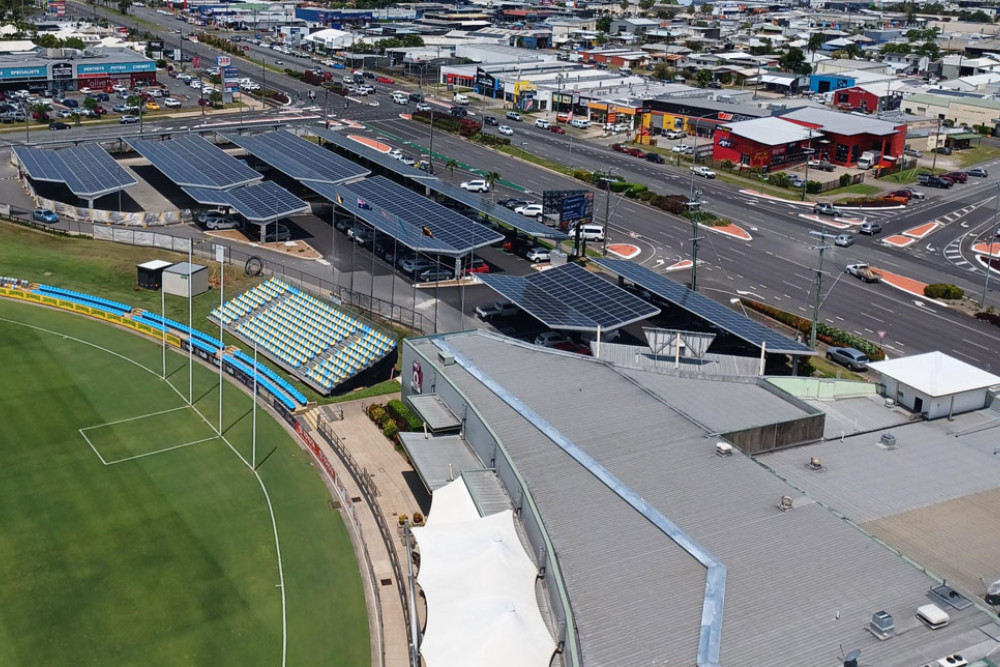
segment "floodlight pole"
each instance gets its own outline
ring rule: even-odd
[[[1000,212],[1000,183],[998,183],[998,188],[996,198],[991,234],[987,242],[987,256],[985,276],[983,291],[980,306],[981,309],[986,310],[986,301],[992,268],[994,243],[997,236],[998,212]]]
[[[216,253],[220,266],[220,279],[221,283],[220,292],[219,338],[220,342],[223,340],[223,330],[222,309],[224,306],[224,288],[225,250],[224,246],[216,246]],[[221,436],[223,430],[223,363],[224,343],[222,348],[219,353],[219,422],[218,431]]]
[[[188,330],[189,364],[189,404],[193,406],[193,335],[192,331],[193,323],[193,315],[192,300],[193,296],[192,279],[193,249],[194,241],[192,238],[189,242],[187,286],[188,286],[189,315]]]
[[[162,376],[165,381],[166,378],[166,349],[165,326],[161,326],[162,336]],[[160,286],[161,296],[161,325],[165,317],[165,293],[162,278],[162,271],[161,274],[161,282]]]
[[[253,386],[252,399],[253,403],[252,414],[252,469],[256,470],[256,446],[257,424],[256,416],[257,412],[257,375],[258,349],[256,339],[254,340],[254,359],[253,378]]]

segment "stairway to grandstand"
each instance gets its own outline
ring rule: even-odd
[[[211,316],[242,337],[257,344],[259,349],[327,392],[354,375],[370,367],[396,347],[393,339],[328,304],[277,279],[273,278],[213,310]]]

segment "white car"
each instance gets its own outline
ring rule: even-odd
[[[460,187],[465,190],[472,192],[489,192],[490,188],[488,183],[482,179],[476,179],[460,183]]]
[[[401,160],[404,156],[403,152],[399,149],[393,149],[389,154],[390,157],[397,160]]]
[[[684,144],[676,144],[671,150],[675,153],[692,153],[694,150],[693,146],[688,145]]]
[[[691,166],[690,171],[695,175],[697,175],[705,178],[712,179],[716,178],[716,173],[707,167],[708,166]]]
[[[498,128],[498,132],[503,135],[512,136],[514,133],[513,129],[509,126],[505,125],[500,125]]]
[[[419,111],[430,111],[431,109],[431,105],[425,102],[421,102],[416,105],[416,110]]]
[[[571,342],[567,336],[561,333],[553,331],[549,331],[539,334],[534,340],[534,344],[539,346],[548,347],[554,347],[560,344],[563,344]]]
[[[666,138],[671,140],[684,138],[687,134],[681,130],[671,130],[666,133]]]
[[[87,95],[93,92],[91,88],[87,87],[83,87],[79,89],[79,92],[85,95]],[[23,91],[19,91],[18,91],[19,93]],[[26,94],[25,97],[27,96]]]
[[[412,157],[408,156],[404,156],[399,160],[404,164],[405,164],[409,166],[413,166],[415,163],[415,159]]]
[[[540,217],[543,213],[543,205],[538,203],[534,203],[516,208],[514,212],[527,217]]]
[[[163,106],[170,108],[180,108],[183,104],[175,98],[169,97],[163,100]]]
[[[550,261],[550,252],[548,248],[542,247],[535,247],[528,251],[525,256],[529,261],[533,263]]]

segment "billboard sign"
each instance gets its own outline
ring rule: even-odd
[[[230,56],[225,55],[221,55],[216,58],[216,64],[219,68],[223,68],[231,66],[231,60]]]
[[[556,191],[544,191],[543,196],[543,211],[546,216],[558,216],[559,227],[560,231],[567,231],[571,226],[588,224],[593,222],[593,191],[587,190],[560,190]]]

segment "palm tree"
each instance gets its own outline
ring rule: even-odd
[[[445,168],[448,169],[451,175],[451,180],[454,181],[455,170],[459,167],[459,163],[454,159],[450,159],[445,163]]]
[[[209,94],[209,100],[213,107],[221,106],[223,97],[220,91],[214,90]]]
[[[502,177],[500,173],[496,171],[491,171],[485,175],[484,179],[490,190],[491,202],[493,201],[494,192],[493,187],[494,184],[499,181]]]
[[[49,120],[48,111],[48,106],[41,103],[37,103],[31,107],[32,114],[40,124]]]

